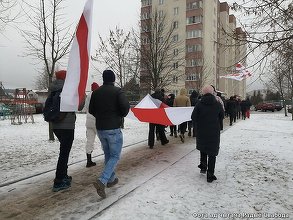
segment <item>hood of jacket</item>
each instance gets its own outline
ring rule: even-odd
[[[204,95],[203,95],[200,100],[200,102],[204,104],[205,105],[212,105],[216,103],[217,102],[215,96],[212,94],[208,93]]]
[[[63,88],[64,84],[65,81],[60,79],[57,79],[53,81],[51,85],[51,89],[49,90],[53,91],[51,92],[59,90]]]

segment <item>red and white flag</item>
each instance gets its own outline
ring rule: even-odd
[[[131,108],[127,116],[125,117],[142,122],[146,122],[151,123],[165,125],[178,125],[186,121],[190,121],[191,119],[191,115],[194,108],[195,107],[170,107],[160,101],[160,100],[152,98],[148,93],[135,107]]]
[[[240,81],[249,77],[252,75],[251,72],[246,69],[241,63],[237,63],[236,66],[236,73],[229,74],[222,76],[219,77],[222,78],[226,78],[235,80]]]
[[[71,51],[70,51],[68,64],[66,77],[63,89],[61,94],[61,98],[60,111],[65,112],[74,112],[78,110],[78,107],[83,100],[87,83],[88,75],[90,54],[91,44],[92,20],[93,8],[93,0],[88,0],[84,6],[84,10],[80,18],[77,28],[75,36],[73,40]]]

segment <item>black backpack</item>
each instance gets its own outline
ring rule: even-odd
[[[62,91],[63,90],[58,90],[50,93],[51,94],[47,97],[43,111],[44,120],[48,122],[59,122],[63,120],[65,118],[66,114],[65,112],[60,112],[60,99],[61,101],[60,95]]]

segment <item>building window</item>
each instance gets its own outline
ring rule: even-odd
[[[173,83],[177,83],[178,81],[178,77],[177,76],[173,76]]]
[[[200,59],[189,59],[191,60],[187,60],[187,67],[192,67],[201,66],[202,64],[202,60]]]
[[[174,62],[176,63],[173,63],[173,69],[178,69],[178,62]]]
[[[163,10],[159,10],[158,14],[159,18],[162,18],[164,14]]]
[[[159,0],[159,5],[163,5],[164,4],[164,0]]]
[[[174,15],[178,15],[179,13],[179,7],[175,7],[177,8],[174,8]]]
[[[186,78],[187,81],[198,81],[199,79],[199,74],[197,73],[194,73],[187,75]]]
[[[144,12],[146,13],[142,13],[141,16],[141,20],[150,19],[151,15],[151,13],[149,12]]]
[[[187,39],[196,38],[203,36],[202,35],[202,34],[201,30],[190,30],[192,31],[188,31],[187,34]]]
[[[142,44],[144,45],[149,44],[149,38],[145,37],[143,37],[142,40]]]
[[[187,52],[189,53],[193,52],[202,51],[202,45],[200,44],[196,44],[194,45],[187,45],[186,48]]]
[[[187,20],[187,24],[192,24],[201,23],[202,21],[202,17],[200,16],[190,16],[192,17],[188,17]]]
[[[176,57],[179,53],[179,50],[178,49],[174,49],[173,52],[173,53]]]
[[[174,35],[172,38],[173,42],[178,42],[179,38],[178,34]]]
[[[187,10],[191,10],[195,9],[202,8],[202,1],[196,1],[198,2],[193,2],[187,3],[186,8]]]
[[[142,7],[152,5],[152,0],[142,0],[141,3],[142,3]]]
[[[173,24],[173,29],[177,29],[178,27],[178,21],[174,21]]]

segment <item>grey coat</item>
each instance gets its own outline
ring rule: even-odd
[[[75,129],[75,126],[76,116],[75,112],[68,112],[63,120],[59,122],[52,122],[52,125],[53,129]],[[51,88],[50,92],[55,91],[62,89],[64,85],[64,80],[56,79],[58,80],[53,81],[51,85]]]

